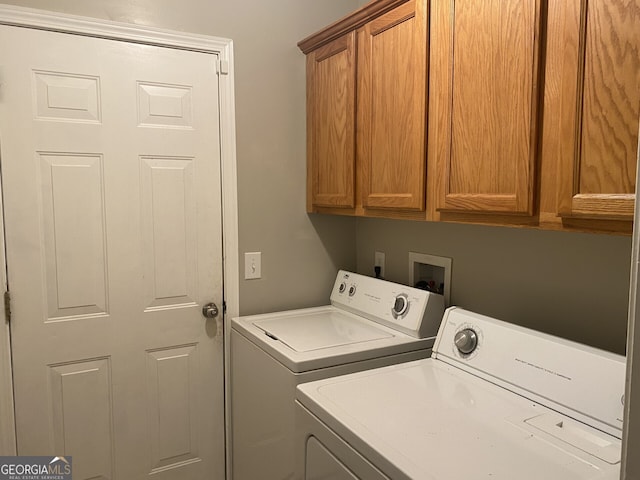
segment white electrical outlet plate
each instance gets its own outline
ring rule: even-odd
[[[381,271],[380,275],[383,279],[385,276],[385,252],[375,251],[374,256],[374,266],[378,266],[381,267]]]
[[[245,273],[244,277],[246,280],[253,279],[257,279],[261,278],[261,252],[245,252]]]

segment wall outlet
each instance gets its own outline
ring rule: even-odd
[[[261,279],[261,252],[245,252],[245,273],[244,277],[246,280],[255,279]]]
[[[374,258],[374,267],[380,267],[381,272],[380,273],[380,277],[383,278],[385,277],[385,252],[375,251]]]

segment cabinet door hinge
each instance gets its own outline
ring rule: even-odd
[[[10,293],[7,289],[4,294],[4,299],[5,319],[8,324],[11,320],[11,304]]]
[[[226,60],[220,60],[220,59],[216,61],[216,70],[217,74],[222,75],[227,75],[229,72],[229,62]]]

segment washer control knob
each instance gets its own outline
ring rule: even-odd
[[[478,338],[477,334],[474,330],[470,328],[466,328],[456,333],[454,338],[454,342],[459,352],[465,355],[472,353],[476,349],[478,342]]]
[[[346,289],[346,284],[347,283],[343,282],[339,285],[339,293],[344,293],[344,292]]]
[[[403,315],[407,312],[409,306],[409,302],[407,296],[402,294],[396,296],[392,310],[392,313],[395,319],[396,318]]]
[[[356,286],[357,285],[353,284],[349,287],[348,295],[353,297],[356,292]]]

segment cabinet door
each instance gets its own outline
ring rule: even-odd
[[[426,127],[427,43],[426,0],[412,0],[368,23],[358,31],[358,159],[362,175],[361,190],[363,207],[368,208],[386,208],[421,211],[425,206],[426,155],[425,151]]]
[[[354,208],[355,191],[355,57],[355,32],[351,32],[308,54],[307,59],[307,190],[307,210],[312,211],[314,206]]]
[[[441,211],[464,212],[483,212],[531,215],[533,210],[538,96],[540,27],[540,0],[433,0],[432,17],[432,80],[430,94],[433,98],[430,113],[432,151],[437,160],[437,208]]]
[[[558,210],[561,216],[632,220],[634,208],[637,146],[638,142],[638,119],[640,112],[640,0],[570,0],[566,2],[565,61],[563,72],[561,147]]]

